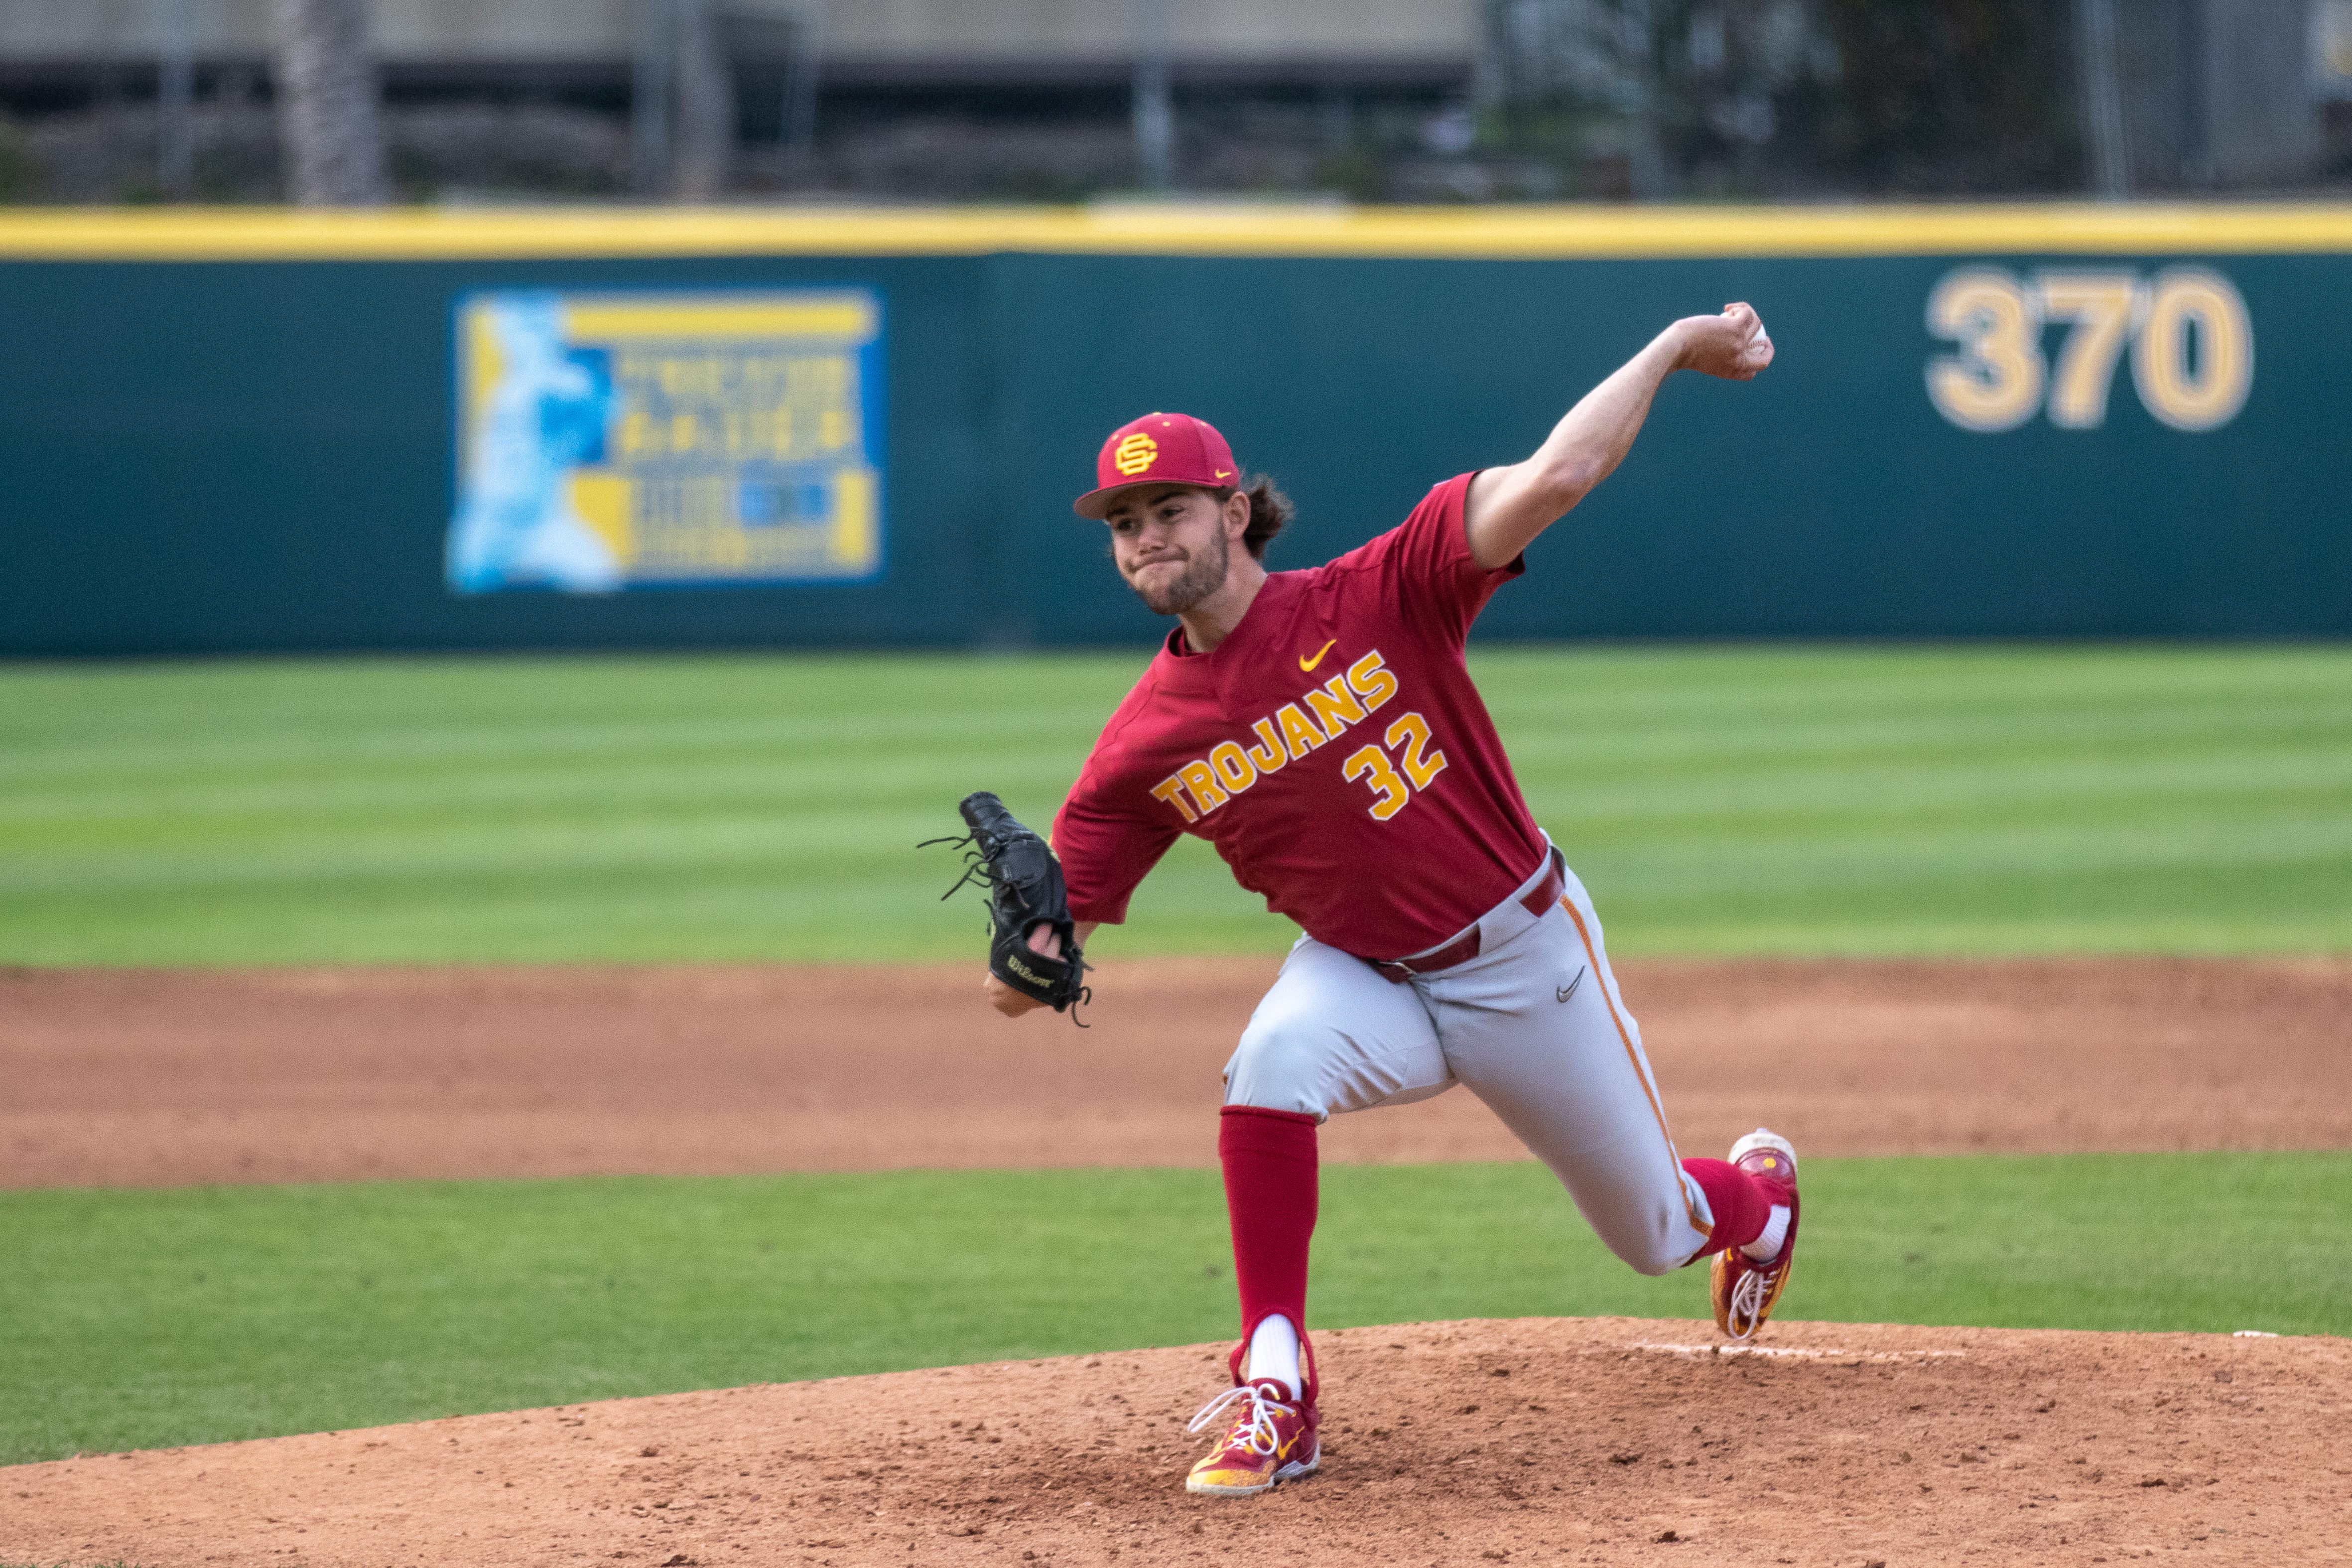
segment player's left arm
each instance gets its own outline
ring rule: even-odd
[[[1774,348],[1757,312],[1747,303],[1733,303],[1718,314],[1677,320],[1573,406],[1533,455],[1518,464],[1482,471],[1472,483],[1465,508],[1466,542],[1478,566],[1492,571],[1509,564],[1549,525],[1566,514],[1620,464],[1643,423],[1659,386],[1676,370],[1690,369],[1724,379],[1750,380],[1770,363]]]

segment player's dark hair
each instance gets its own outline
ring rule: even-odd
[[[1251,476],[1244,487],[1228,487],[1219,491],[1220,502],[1234,494],[1245,492],[1250,502],[1250,518],[1242,541],[1253,559],[1262,560],[1269,542],[1281,531],[1292,514],[1292,504],[1268,476]]]

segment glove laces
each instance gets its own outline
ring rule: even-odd
[[[1227,1443],[1245,1447],[1261,1457],[1276,1454],[1279,1443],[1274,1422],[1274,1411],[1288,1404],[1268,1394],[1261,1384],[1254,1383],[1230,1388],[1208,1403],[1188,1424],[1187,1432],[1195,1434],[1211,1427],[1229,1407],[1246,1402],[1247,1410],[1235,1414]]]
[[[992,888],[997,879],[994,869],[976,847],[977,834],[960,837],[950,836],[929,838],[916,844],[918,849],[943,844],[964,848],[962,874],[940,896],[942,902],[970,883],[978,882],[984,888]]]

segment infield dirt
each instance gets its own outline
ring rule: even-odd
[[[983,1006],[975,968],[381,970],[327,972],[8,971],[0,981],[0,1187],[993,1166],[1213,1164],[1221,1066],[1276,965],[1268,959],[1111,962],[1099,972],[1087,1031],[1049,1015],[1004,1021]],[[2116,961],[1933,963],[1629,962],[1617,966],[1683,1148],[1711,1152],[1763,1121],[1817,1155],[2342,1147],[2352,1143],[2352,962]],[[1526,1152],[1468,1094],[1332,1121],[1323,1151],[1333,1161],[1517,1160]]]
[[[1188,1498],[1183,1419],[1222,1383],[1222,1347],[1202,1346],[740,1389],[29,1466],[0,1471],[0,1560],[299,1565],[919,1563],[2105,1563],[2153,1556],[2223,1563],[2351,1562],[2352,1342],[1772,1323],[1755,1350],[1724,1354],[1706,1321],[1538,1320],[1350,1330],[1319,1336],[1328,1383],[1323,1471],[1255,1500]],[[1091,1031],[986,1014],[968,969],[176,973],[18,972],[0,976],[0,1185],[985,1165],[1212,1163],[1219,1065],[1273,966],[1252,960],[1106,965]],[[1813,1153],[2320,1147],[2352,1144],[2352,962],[1633,964],[1620,966],[1685,1148],[1710,1151],[1764,1119]],[[1523,1158],[1476,1102],[1459,1095],[1330,1124],[1326,1156],[1356,1161]]]

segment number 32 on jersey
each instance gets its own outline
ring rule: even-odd
[[[1431,747],[1431,732],[1423,714],[1410,710],[1390,724],[1382,737],[1386,746],[1398,749],[1397,763],[1379,746],[1367,744],[1349,755],[1341,765],[1345,779],[1364,778],[1380,796],[1368,809],[1375,819],[1386,821],[1408,805],[1413,790],[1425,789],[1448,764],[1444,752]]]

